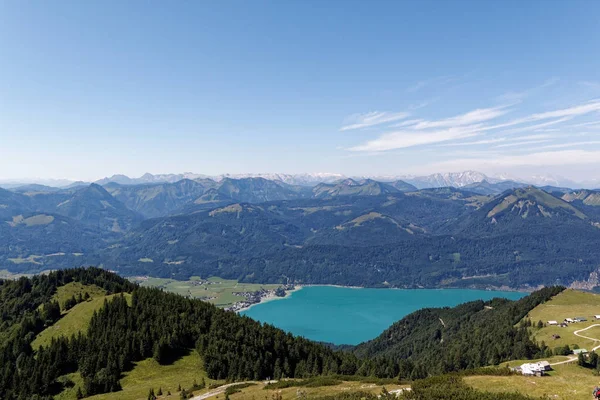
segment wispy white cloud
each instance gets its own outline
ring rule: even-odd
[[[455,127],[442,130],[424,131],[398,131],[385,134],[376,139],[372,140],[360,145],[349,148],[350,151],[374,151],[379,152],[416,146],[443,142],[471,137],[477,135],[476,127],[465,128],[459,127]]]
[[[562,143],[552,145],[548,145],[540,147],[540,149],[557,149],[573,147],[585,146],[600,145],[600,141],[596,140],[598,141],[582,141],[578,142]]]
[[[575,117],[595,112],[600,111],[600,101],[595,100],[584,104],[563,109],[540,113],[533,114],[526,117],[519,118],[495,125],[486,126],[483,130],[493,130],[541,121],[548,119],[553,119],[553,120],[508,131],[503,131],[506,133],[515,133],[534,130],[566,122]]]
[[[521,146],[525,145],[543,143],[551,141],[548,139],[539,139],[537,140],[526,140],[513,142],[499,145],[495,146],[497,148],[501,148],[512,147]]]
[[[438,170],[476,169],[494,168],[499,167],[503,168],[527,166],[541,167],[546,166],[557,166],[576,165],[597,164],[600,159],[600,151],[574,150],[563,150],[559,151],[550,151],[516,155],[506,155],[494,157],[480,158],[465,158],[446,161],[433,164],[432,167]]]
[[[552,136],[544,134],[539,134],[537,135],[532,135],[510,138],[512,137],[500,137],[485,139],[474,141],[454,143],[448,143],[442,144],[439,146],[470,146],[502,143],[508,141],[514,142],[518,142],[534,140],[548,139],[552,137]],[[509,147],[513,145],[511,144],[501,146],[494,146],[497,147]]]
[[[409,111],[413,111],[424,108],[440,100],[440,97],[436,97],[430,99],[419,102],[420,103],[411,104],[408,108]]]
[[[579,85],[589,88],[597,90],[600,90],[600,82],[594,81],[581,81],[580,80]]]
[[[505,134],[510,134],[526,132],[536,131],[542,128],[559,124],[565,122],[569,121],[572,117],[563,117],[565,118],[554,119],[554,120],[527,126],[501,131]],[[486,126],[483,130],[489,131],[518,125],[523,124],[531,123],[531,121],[524,121],[524,117],[520,119],[514,120],[504,123],[498,125]]]
[[[425,120],[421,119],[410,119],[412,120],[407,120],[402,122],[390,125],[390,127],[404,127],[408,126],[415,125]]]
[[[427,87],[435,85],[439,86],[448,84],[456,81],[457,79],[456,77],[446,76],[437,77],[420,81],[409,87],[406,90],[407,93],[414,93],[419,91]]]
[[[370,113],[352,115],[346,120],[346,124],[340,130],[342,131],[358,129],[389,123],[407,118],[410,114],[407,112],[398,112],[394,113],[388,112],[375,111]]]
[[[527,119],[531,121],[537,121],[552,118],[556,118],[571,117],[583,115],[592,112],[596,111],[600,111],[600,100],[594,100],[587,103],[580,105],[563,109],[552,111],[534,114]]]
[[[415,125],[415,129],[423,129],[438,128],[464,126],[492,120],[507,113],[507,106],[501,106],[501,107],[477,109],[466,113],[449,118],[435,121],[422,121]]]
[[[439,146],[471,146],[480,145],[491,144],[500,143],[506,141],[506,137],[499,137],[501,138],[485,139],[474,141],[465,142],[453,143],[446,143]]]
[[[508,92],[499,97],[499,100],[504,101],[521,101],[542,89],[552,86],[559,82],[559,78],[554,77],[547,80],[539,85],[525,90]]]
[[[503,122],[493,124],[489,123],[503,116],[512,110],[509,105],[504,106],[478,109],[449,118],[438,120],[407,120],[393,126],[405,129],[383,133],[377,138],[349,148],[350,151],[375,151],[380,152],[415,146],[448,142],[483,135],[487,132],[498,131],[503,135],[534,131],[563,123],[580,116],[600,111],[600,100],[596,100],[562,109],[532,114]],[[506,141],[495,138],[484,138],[480,140],[470,142],[476,144],[492,144]],[[545,138],[540,135],[530,135],[511,138],[512,141],[519,140],[541,140]],[[505,144],[496,147],[509,147],[517,145]],[[381,120],[383,116],[375,116],[374,120]],[[535,143],[543,143],[539,141]]]
[[[536,129],[533,131],[538,132],[558,132],[562,130],[558,128],[545,128],[543,129]]]
[[[592,121],[588,122],[582,123],[570,125],[569,127],[579,128],[580,127],[599,126],[600,126],[600,121]]]
[[[511,138],[511,140],[516,141],[525,141],[532,140],[547,139],[555,137],[553,135],[545,134],[535,134],[533,135],[529,135]]]

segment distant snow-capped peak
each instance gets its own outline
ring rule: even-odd
[[[491,184],[506,181],[512,181],[531,184],[538,186],[583,187],[596,187],[600,185],[600,181],[590,181],[577,183],[571,180],[554,176],[543,176],[517,177],[511,174],[502,173],[489,176],[477,171],[465,171],[461,172],[436,173],[424,176],[404,175],[364,175],[360,176],[326,172],[290,174],[284,173],[255,173],[233,174],[210,175],[187,172],[176,174],[155,174],[147,173],[138,178],[133,178],[123,175],[115,175],[94,182],[101,185],[113,182],[125,185],[167,183],[173,183],[185,179],[195,180],[204,179],[212,179],[216,181],[220,181],[226,178],[234,179],[259,178],[286,183],[291,185],[308,186],[314,186],[320,183],[333,183],[342,181],[349,178],[359,181],[367,179],[383,182],[392,182],[401,180],[420,188],[452,187],[461,188],[476,183],[486,181]]]
[[[224,174],[212,177],[215,181],[220,181],[225,178],[237,179],[252,178],[261,178],[270,180],[279,181],[292,185],[300,185],[305,186],[321,183],[329,183],[346,178],[344,175],[335,173],[305,173],[295,174],[273,173],[248,173],[244,174]]]
[[[419,188],[450,187],[455,187],[460,188],[475,183],[486,181],[490,183],[495,183],[499,181],[498,179],[489,177],[482,173],[475,171],[466,171],[462,172],[437,173],[426,176],[409,177],[402,179],[412,184]]]

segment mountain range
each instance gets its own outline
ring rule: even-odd
[[[167,183],[128,185],[111,182],[60,189],[35,185],[0,191],[0,268],[18,272],[29,272],[83,265],[101,265],[127,275],[150,275],[185,279],[192,275],[217,276],[249,282],[283,282],[340,284],[362,286],[431,287],[503,287],[521,288],[547,284],[582,282],[591,287],[600,283],[592,280],[600,258],[600,192],[549,187],[544,189],[508,181],[494,182],[484,181],[459,188],[452,187],[419,189],[405,181],[382,182],[370,179],[345,179],[313,186],[293,185],[263,178],[221,179],[196,178]]]
[[[423,176],[401,175],[349,176],[336,173],[305,173],[295,174],[273,173],[259,173],[208,175],[188,172],[177,174],[153,174],[147,173],[137,178],[133,178],[120,174],[98,180],[92,183],[104,186],[109,183],[117,183],[121,185],[133,185],[167,183],[173,183],[183,180],[201,180],[208,179],[218,182],[228,178],[237,180],[248,178],[262,178],[267,180],[280,182],[295,186],[315,186],[320,183],[333,183],[349,178],[357,180],[370,179],[382,182],[391,182],[402,180],[418,188],[455,187],[459,188],[485,181],[491,183],[499,183],[505,181],[511,181],[543,187],[545,186],[579,188],[600,188],[600,179],[581,181],[576,181],[560,177],[548,176],[532,176],[519,178],[512,175],[504,174],[493,176],[488,176],[478,171],[465,171],[452,173],[437,173]],[[22,181],[14,180],[0,180],[0,187],[12,189],[33,184],[51,187],[69,188],[83,186],[92,182],[72,181],[66,180],[31,179]]]

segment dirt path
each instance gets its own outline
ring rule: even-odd
[[[255,384],[261,384],[265,385],[271,383],[276,383],[278,380],[271,380],[269,381],[254,381],[236,382],[228,384],[223,385],[208,391],[208,392],[191,398],[191,400],[204,400],[209,398],[215,396],[219,395],[225,392],[228,387],[234,386],[246,383]]]
[[[214,389],[208,391],[207,393],[196,396],[190,399],[193,400],[204,400],[214,396],[220,395],[220,394],[224,393],[227,388],[233,386],[238,385],[244,383],[259,383],[255,381],[249,381],[247,382],[239,382],[227,384],[218,387]]]
[[[580,334],[580,332],[583,332],[591,328],[600,326],[600,324],[594,324],[585,328],[575,331],[574,334],[575,335],[582,338],[586,339],[591,340],[596,343],[600,341],[600,339],[593,338],[583,335]],[[549,364],[551,365],[557,365],[569,363],[578,360],[578,356],[573,356],[575,357],[571,357],[566,360],[559,362]],[[591,351],[594,351],[600,348],[600,344],[591,349]]]

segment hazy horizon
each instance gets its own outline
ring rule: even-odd
[[[237,179],[248,177],[262,177],[266,179],[278,179],[298,181],[294,178],[304,178],[313,177],[314,179],[305,182],[334,182],[340,179],[350,178],[359,179],[368,178],[383,181],[405,180],[411,182],[424,182],[420,179],[425,179],[435,175],[452,175],[456,177],[462,174],[482,174],[492,182],[509,181],[514,181],[522,183],[527,183],[538,186],[562,186],[574,188],[600,189],[600,179],[578,180],[556,175],[539,175],[525,176],[484,174],[480,171],[466,170],[462,171],[440,172],[430,174],[414,175],[410,174],[406,175],[351,175],[327,172],[313,173],[241,173],[237,174],[227,173],[212,175],[192,172],[166,173],[153,174],[148,172],[138,176],[131,176],[124,174],[117,174],[90,180],[82,180],[66,178],[0,178],[0,187],[13,188],[23,185],[38,184],[59,188],[69,186],[75,183],[81,182],[86,184],[95,183],[120,182],[119,179],[112,180],[109,178],[122,177],[129,178],[137,184],[160,183],[175,182],[180,179],[213,179],[218,181],[226,177]],[[154,179],[141,182],[148,173]],[[168,178],[181,177],[176,179],[164,179]]]

